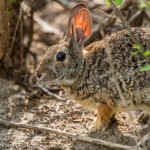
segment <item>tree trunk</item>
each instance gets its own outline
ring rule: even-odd
[[[7,0],[0,0],[0,62],[2,62],[6,54],[8,47],[8,38],[9,40],[8,35],[8,23],[7,8]]]

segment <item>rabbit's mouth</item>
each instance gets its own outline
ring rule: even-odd
[[[63,77],[65,76],[62,75],[58,77],[52,78],[47,75],[47,73],[43,72],[45,73],[40,74],[36,74],[36,78],[39,83],[42,83],[52,85],[69,85],[73,83],[74,81],[74,79],[67,79]]]
[[[46,75],[42,75],[39,79],[39,77],[36,77],[38,82],[41,83],[52,85],[61,85],[63,80],[63,77],[62,76],[58,78],[54,79],[49,79]]]
[[[58,85],[58,82],[56,81],[51,81],[43,80],[39,80],[37,77],[37,81],[40,83],[42,83],[50,85]]]
[[[41,82],[47,84],[52,85],[61,85],[59,86],[64,85],[70,85],[75,81],[73,80],[66,80],[61,77],[59,78],[55,79],[57,80],[45,81],[43,81]],[[39,80],[39,82],[40,82],[40,81]]]

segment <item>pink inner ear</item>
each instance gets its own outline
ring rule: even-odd
[[[84,41],[85,40],[89,37],[92,31],[92,25],[90,15],[88,11],[81,11],[80,13],[75,16],[74,17],[74,26],[76,33],[77,41],[78,43],[80,39]]]
[[[76,5],[72,10],[68,21],[68,28],[71,24],[71,22],[74,16],[76,15],[78,11],[84,8],[86,8],[86,5],[82,4],[80,4]]]
[[[72,22],[71,22],[73,25],[75,32],[76,35],[75,35],[77,42],[82,41],[80,42],[84,42],[90,35],[92,31],[92,23],[90,14],[88,10],[86,9],[82,9],[76,13],[72,19]],[[72,38],[72,33],[73,35],[72,28],[71,26],[69,29],[68,36],[68,38]]]
[[[76,42],[80,42],[82,43],[88,38],[89,38],[90,35],[92,31],[92,22],[91,18],[90,13],[87,9],[83,8],[84,9],[81,9],[74,14],[74,16],[72,16],[72,20],[69,20],[70,24],[68,24],[67,38],[70,39],[74,39],[74,36],[76,41]],[[73,30],[75,31],[72,31]]]

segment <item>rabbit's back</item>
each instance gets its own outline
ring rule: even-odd
[[[80,100],[79,102],[83,104],[88,101],[88,105],[93,105],[98,102],[103,103],[107,102],[110,98],[115,104],[119,104],[120,96],[118,92],[114,83],[113,75],[114,73],[117,81],[125,99],[127,100],[127,103],[142,104],[145,100],[150,103],[150,100],[147,100],[150,94],[150,89],[149,91],[150,83],[150,78],[149,71],[142,72],[141,73],[139,69],[149,64],[148,59],[143,56],[143,52],[137,52],[138,51],[134,46],[136,45],[130,36],[128,32],[124,30],[116,33],[110,36],[104,41],[100,41],[93,43],[84,49],[87,51],[85,58],[85,68],[82,75],[76,83],[71,88],[71,94],[75,96],[75,99]],[[134,34],[141,44],[146,51],[150,50],[150,29],[142,28],[136,28],[132,30]],[[108,54],[111,50],[112,65],[114,69],[113,74],[110,68],[110,62]],[[108,43],[108,49],[105,47]]]

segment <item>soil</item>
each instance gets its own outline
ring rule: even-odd
[[[89,136],[93,138],[101,139],[112,142],[126,145],[135,146],[135,138],[138,138],[133,133],[133,129],[142,137],[146,135],[150,131],[150,127],[141,128],[144,126],[138,123],[136,118],[140,112],[131,112],[134,118],[131,120],[127,112],[119,112],[116,117],[116,121],[113,123],[109,129],[103,132],[90,132],[89,127],[93,121],[95,117],[94,113],[87,110],[75,103],[69,100],[58,100],[51,97],[46,96],[39,97],[40,93],[36,90],[31,93],[27,92],[22,88],[10,81],[4,79],[0,79],[0,85],[3,85],[0,91],[0,107],[1,105],[0,114],[0,119],[6,120],[9,122],[28,124],[28,125],[46,127],[71,133],[75,133]],[[21,149],[54,150],[108,150],[112,148],[110,148],[94,144],[83,142],[73,139],[50,133],[33,131],[28,129],[16,128],[11,127],[7,128],[0,124],[0,149]],[[137,141],[141,140],[139,138]]]
[[[30,90],[25,90],[24,88],[17,85],[12,81],[10,81],[0,78],[0,119],[1,119],[16,123],[20,123],[51,128],[57,130],[65,131],[71,133],[75,133],[89,136],[93,138],[102,139],[108,141],[125,145],[136,146],[136,139],[138,143],[141,138],[150,132],[150,127],[145,124],[139,124],[137,121],[137,117],[142,111],[134,111],[130,112],[133,118],[131,119],[129,116],[129,112],[119,112],[116,116],[116,121],[114,121],[109,129],[103,132],[90,132],[89,127],[95,119],[95,113],[86,109],[81,106],[70,100],[59,100],[55,98],[44,93],[41,89],[34,86],[29,88]],[[18,150],[109,150],[113,149],[105,146],[98,145],[85,142],[50,133],[34,131],[32,130],[19,128],[7,127],[0,125],[0,150],[6,149],[11,150],[17,149]],[[59,29],[60,31],[64,31],[68,22],[62,20],[67,20],[68,16],[68,12],[64,11],[63,7],[58,4],[54,2],[52,2],[41,10],[37,12],[37,15],[48,22],[54,27]],[[36,23],[35,28],[34,40],[32,44],[31,50],[37,53],[39,62],[45,51],[48,46],[48,39],[55,39],[56,44],[61,37],[57,38],[54,34],[43,35],[41,31],[37,31],[41,29]],[[51,91],[60,96],[64,93],[59,88]],[[31,67],[33,61],[29,59],[29,67],[34,74],[34,67]],[[52,9],[53,8],[57,8],[57,11],[49,9],[50,5]],[[134,135],[133,130],[135,131],[137,135]],[[50,42],[49,47],[51,44],[55,44]],[[57,14],[58,16],[54,18]]]

